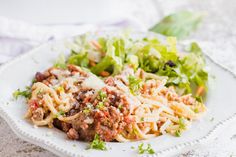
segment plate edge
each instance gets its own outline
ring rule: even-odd
[[[0,115],[7,123],[16,135],[22,139],[39,146],[44,148],[56,154],[57,155],[62,156],[66,155],[69,156],[86,157],[90,157],[87,155],[85,155],[81,153],[79,156],[77,154],[71,153],[67,150],[58,148],[57,146],[52,143],[50,143],[50,141],[46,142],[35,136],[33,137],[19,127],[14,120],[12,120],[4,110],[1,104],[0,107]],[[203,143],[205,142],[213,136],[220,129],[227,124],[236,119],[236,113],[234,113],[227,118],[217,123],[212,130],[211,130],[204,136],[199,139],[179,144],[176,145],[169,148],[158,151],[156,154],[150,155],[144,155],[147,157],[157,157],[160,155],[171,152],[175,150],[178,150],[185,147]],[[34,48],[28,52],[22,54],[7,62],[0,66],[0,74],[6,68],[12,64],[16,61],[19,60],[24,57],[28,56],[32,54],[39,49],[43,47],[51,44],[56,41],[50,41],[48,42],[43,44],[39,46]],[[219,67],[223,70],[227,72],[231,75],[236,79],[236,74],[222,64],[217,62],[209,55],[203,52],[205,57],[206,57],[213,63]],[[136,32],[134,33],[148,34],[156,36],[158,34],[151,32],[143,32],[139,31],[141,32]],[[63,41],[66,39],[72,38],[78,36],[78,35],[59,40],[55,40],[58,41]],[[111,33],[108,31],[103,31],[109,33]],[[33,142],[36,141],[38,142]]]

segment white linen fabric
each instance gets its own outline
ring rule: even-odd
[[[62,25],[64,24],[56,25],[37,25],[17,20],[9,19],[5,17],[0,17],[0,64],[3,63],[20,54],[26,52],[35,47],[50,40],[56,40],[68,37],[85,33],[85,32],[103,30],[111,30],[123,28],[130,28],[144,31],[144,27],[134,19],[129,18],[119,19],[114,19],[110,22],[104,22],[101,24],[94,25],[90,24],[68,24]]]

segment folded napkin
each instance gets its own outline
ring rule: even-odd
[[[142,31],[146,30],[142,24],[136,20],[131,18],[119,18],[111,20],[106,22],[106,21],[96,25],[88,24],[68,24],[52,25],[54,24],[46,25],[37,25],[17,20],[10,19],[0,16],[0,64],[5,62],[22,53],[26,52],[35,47],[50,40],[55,40],[60,39],[71,36],[82,34],[86,32],[92,31],[105,30],[112,30],[131,27],[136,30]]]

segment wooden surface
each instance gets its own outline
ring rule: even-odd
[[[222,62],[236,73],[236,68],[235,64],[236,60],[236,1],[232,0],[174,0],[148,0],[144,1],[140,0],[129,0],[124,2],[129,11],[128,11],[131,16],[135,16],[147,28],[156,22],[163,16],[175,11],[185,9],[189,10],[202,11],[206,12],[207,15],[202,25],[197,32],[193,34],[190,38],[193,38],[197,40],[207,41],[213,43],[220,53],[222,58],[226,58]],[[0,118],[0,157],[10,157],[14,156],[21,157],[51,157],[56,156],[51,153],[39,147],[24,141],[20,139],[13,133],[4,120]],[[191,148],[186,148],[174,156],[192,157],[193,156],[232,156],[236,155],[236,121],[227,127],[226,131],[218,138],[211,141],[210,145],[195,146]]]

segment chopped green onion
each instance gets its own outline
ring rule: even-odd
[[[103,102],[99,102],[97,106],[95,107],[101,110],[105,108],[103,107],[105,107]]]
[[[100,99],[103,101],[107,98],[107,96],[106,92],[104,92],[100,90],[98,93]]]

